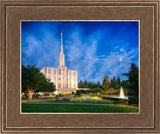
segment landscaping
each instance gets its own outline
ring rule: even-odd
[[[116,98],[110,97],[108,95],[104,96],[106,95],[98,95],[88,94],[90,95],[82,94],[83,95],[76,97],[78,96],[74,95],[70,94],[71,95],[58,95],[54,97],[50,97],[42,98],[41,97],[37,98],[33,98],[32,100],[28,99],[23,99],[22,102],[31,103],[35,103],[33,102],[39,103],[37,102],[42,103],[40,102],[45,103],[64,103],[68,102],[73,103],[88,103],[103,104],[118,104],[118,102],[121,102],[121,104],[128,104],[127,101],[128,100]]]
[[[76,90],[70,89],[56,89],[54,84],[49,80],[51,79],[46,79],[44,75],[40,73],[38,69],[34,66],[22,66],[23,72],[22,87],[22,92],[21,96],[22,100],[22,112],[27,113],[59,112],[64,113],[68,112],[75,113],[83,112],[90,113],[139,113],[138,104],[138,78],[138,68],[133,64],[131,64],[131,68],[128,73],[123,74],[130,79],[121,81],[119,77],[114,77],[109,81],[108,75],[105,75],[103,82],[101,83],[98,81],[96,84],[95,82],[81,81],[78,83],[78,87]],[[34,73],[34,77],[29,77],[33,75]],[[136,83],[135,81],[136,78]]]
[[[128,106],[128,101],[124,99],[114,98],[108,95],[104,95],[88,94],[83,94],[77,97],[76,95],[71,94],[69,95],[58,95],[54,97],[38,98],[34,98],[31,100],[27,99],[23,99],[22,102],[22,112],[27,113],[34,112],[38,113],[49,112],[76,112],[74,113],[81,112],[94,113],[98,112],[103,113],[118,113],[116,112],[125,113],[130,113],[130,112],[134,113],[138,112],[138,108],[133,106]]]

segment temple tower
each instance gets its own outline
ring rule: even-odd
[[[65,58],[63,50],[63,35],[61,31],[61,49],[59,57],[59,66],[56,68],[49,67],[45,67],[40,71],[45,74],[46,78],[52,79],[50,80],[55,84],[56,88],[56,89],[61,90],[76,90],[78,87],[78,72],[75,70],[68,70],[66,66],[65,65]],[[58,59],[58,56],[57,57]]]
[[[59,64],[61,66],[65,66],[65,60],[63,52],[63,36],[62,38],[63,35],[61,31],[61,50]]]

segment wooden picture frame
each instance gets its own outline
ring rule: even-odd
[[[159,100],[160,102],[159,93],[159,78],[160,74],[159,69],[159,1],[143,0],[145,1],[137,0],[126,1],[122,0],[116,1],[102,0],[94,0],[92,1],[88,0],[84,1],[78,0],[73,1],[69,0],[21,0],[23,1],[15,0],[1,0],[1,50],[0,54],[1,60],[0,72],[1,79],[0,83],[1,87],[1,132],[4,133],[26,133],[81,133],[159,133]],[[93,20],[140,20],[140,42],[139,47],[140,69],[140,113],[134,114],[130,113],[126,114],[84,114],[64,114],[20,114],[20,99],[21,77],[21,40],[20,36],[21,32],[20,22],[23,20],[47,20],[45,21],[54,20],[84,20],[88,21]]]

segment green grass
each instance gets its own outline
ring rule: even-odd
[[[125,106],[106,105],[100,105],[78,104],[36,104],[22,103],[22,112],[25,113],[57,113],[55,112],[62,113],[136,113],[138,112],[138,108]]]

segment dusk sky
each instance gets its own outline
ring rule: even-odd
[[[22,43],[21,41],[22,49],[22,65],[36,65],[40,70],[44,67],[52,67],[56,68],[59,64],[59,59],[61,39],[61,31],[63,34],[63,43],[65,58],[65,64],[69,70],[78,70],[78,81],[84,80],[96,82],[98,81],[102,82],[105,75],[109,75],[109,79],[111,79],[115,76],[120,76],[121,80],[126,79],[122,74],[128,72],[129,69],[132,62],[138,66],[139,59],[138,57],[139,53],[138,38],[138,22],[135,21],[125,22],[124,21],[120,22],[116,21],[112,22],[106,21],[101,22],[97,21],[91,22],[84,22],[80,21],[74,22],[69,22],[63,21],[59,22],[51,21],[49,22],[45,21],[39,22],[33,21],[31,22],[27,21],[22,22]]]

